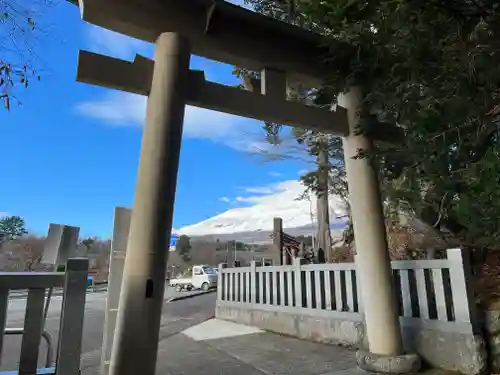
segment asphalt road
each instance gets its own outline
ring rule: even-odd
[[[216,293],[211,293],[173,302],[165,303],[161,322],[160,341],[176,334],[183,330],[213,317],[215,306]],[[99,370],[106,298],[106,293],[102,292],[87,293],[86,308],[82,347],[82,375],[99,375]],[[18,366],[21,341],[21,336],[5,336],[0,370],[17,370]],[[56,351],[59,326],[59,317],[62,297],[56,296],[52,298],[51,305],[47,319],[45,329],[52,337],[54,341],[54,352]],[[7,321],[7,328],[19,328],[23,327],[26,302],[25,298],[10,299]],[[44,367],[45,363],[46,349],[46,343],[42,341],[39,358],[39,367]],[[190,292],[177,293],[171,287],[166,291],[165,301],[177,295],[185,295]]]

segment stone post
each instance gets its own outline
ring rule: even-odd
[[[70,256],[74,253],[77,248],[80,228],[71,226],[50,223],[50,224],[41,262],[43,264],[49,264],[54,266],[54,268],[61,267],[65,267]]]
[[[45,265],[51,265],[53,270],[56,271],[64,272],[69,257],[73,255],[77,248],[80,228],[78,227],[56,224],[50,223],[47,238],[45,244],[41,263]],[[43,315],[43,329],[47,319],[53,288],[50,288],[47,293],[47,302],[45,305]]]
[[[187,40],[176,33],[164,33],[157,38],[154,59],[155,63],[150,92],[147,105],[146,122],[143,132],[137,179],[124,267],[124,271],[113,345],[109,370],[111,375],[155,375],[159,332],[164,295],[166,268],[171,230],[186,97],[188,93],[190,52]]]
[[[119,301],[123,278],[123,274],[126,250],[129,232],[132,209],[121,207],[115,207],[114,212],[113,232],[111,246],[108,279],[108,286],[105,315],[103,334],[103,342],[101,354],[101,375],[108,375],[115,330]]]
[[[304,243],[302,242],[301,241],[300,246],[299,253],[294,257],[297,258],[305,258],[306,252],[306,247]]]
[[[276,217],[273,221],[273,244],[278,257],[278,264],[282,265],[286,264],[286,251],[283,247],[283,222],[281,218]]]
[[[368,342],[369,353],[359,351],[357,357],[359,366],[364,369],[379,372],[392,372],[399,373],[407,371],[394,371],[393,365],[401,367],[406,365],[413,371],[420,363],[417,356],[400,356],[403,352],[402,337],[396,304],[392,273],[388,248],[382,202],[377,174],[368,158],[354,159],[359,150],[371,151],[373,147],[372,141],[366,136],[356,134],[360,118],[359,112],[361,108],[361,92],[359,88],[352,88],[345,96],[339,98],[339,103],[347,108],[350,135],[343,139],[344,154],[348,181],[349,195],[357,253],[356,259],[364,309],[365,326]],[[401,358],[401,360],[390,360],[395,357]]]

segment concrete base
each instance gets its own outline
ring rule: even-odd
[[[421,366],[421,362],[420,357],[416,354],[406,354],[395,356],[382,356],[363,350],[358,350],[356,354],[356,361],[360,369],[370,372],[397,374],[405,374],[414,373],[420,370]]]
[[[354,320],[328,319],[320,317],[272,311],[242,309],[217,305],[215,316],[218,318],[260,328],[265,330],[319,343],[330,344],[356,348],[363,348],[364,336],[363,322]]]
[[[487,368],[487,356],[485,341],[481,335],[471,333],[449,332],[419,327],[408,326],[403,328],[403,336],[405,349],[410,352],[415,352],[419,354],[424,362],[433,367],[437,367],[445,370],[457,372],[469,375],[475,375],[484,374]]]
[[[366,349],[367,345],[362,317],[357,314],[348,314],[354,318],[348,320],[347,315],[343,317],[336,313],[317,315],[308,315],[312,311],[307,309],[298,309],[294,312],[274,311],[258,309],[258,305],[251,305],[252,309],[243,304],[227,302],[218,302],[216,308],[216,318],[223,319],[253,326],[269,331],[316,342],[346,346],[361,349]],[[487,367],[487,355],[483,338],[470,332],[469,333],[440,330],[437,324],[425,326],[426,321],[415,319],[415,326],[409,324],[408,320],[401,320],[404,346],[406,352],[419,354],[422,362],[431,367],[437,368],[469,375],[478,375],[483,374]]]
[[[489,365],[489,369],[491,373],[496,374],[500,374],[500,310],[488,310],[483,312],[485,338],[487,342],[486,346],[488,353]]]

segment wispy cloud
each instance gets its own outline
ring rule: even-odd
[[[218,143],[224,144],[233,148],[250,152],[270,145],[260,140],[262,137],[261,122],[214,111],[187,106],[184,124],[184,137],[189,138],[206,139]],[[113,91],[96,100],[85,101],[77,104],[75,109],[80,114],[100,121],[104,124],[112,126],[143,126],[146,110],[146,98],[138,95],[121,92]]]
[[[184,125],[184,136],[188,138],[205,139],[251,154],[268,155],[274,155],[276,152],[275,148],[265,141],[261,122],[217,112],[187,106]],[[146,110],[146,98],[141,96],[123,92],[111,91],[100,97],[77,103],[75,109],[80,114],[98,120],[103,124],[111,126],[143,126]],[[136,53],[149,57],[153,55],[154,45],[138,40],[92,25],[87,25],[85,29],[87,43],[91,50],[118,58],[131,60]],[[197,59],[197,63],[207,72],[208,78],[217,81],[228,81],[221,76],[220,63]],[[221,69],[230,76],[230,70]],[[235,1],[240,5],[240,1]]]
[[[153,54],[153,44],[147,43],[143,41],[139,40],[90,24],[86,24],[85,29],[85,39],[90,49],[97,52],[119,58],[127,59],[132,57],[137,53],[151,57]]]
[[[274,191],[274,186],[261,186],[259,187],[251,187],[245,188],[245,190],[247,193],[254,194],[272,194]]]
[[[226,203],[230,203],[231,201],[231,199],[227,197],[220,197],[219,200]]]
[[[281,177],[284,175],[281,173],[272,171],[268,173],[270,176],[275,177]]]

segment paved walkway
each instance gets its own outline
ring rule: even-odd
[[[216,319],[211,319],[191,327],[176,335],[160,341],[158,356],[157,375],[233,375],[237,374],[252,375],[364,375],[369,374],[356,368],[355,350],[331,345],[324,345],[266,332],[256,328]],[[445,375],[444,371],[433,369],[419,372],[420,375]]]
[[[355,367],[355,350],[313,343],[262,331],[255,328],[215,319],[212,319],[187,329],[181,333],[159,343],[157,375],[193,375],[197,374],[210,375],[236,374],[241,373],[247,375],[315,375],[343,373],[347,375],[346,370],[350,373],[359,372]]]

